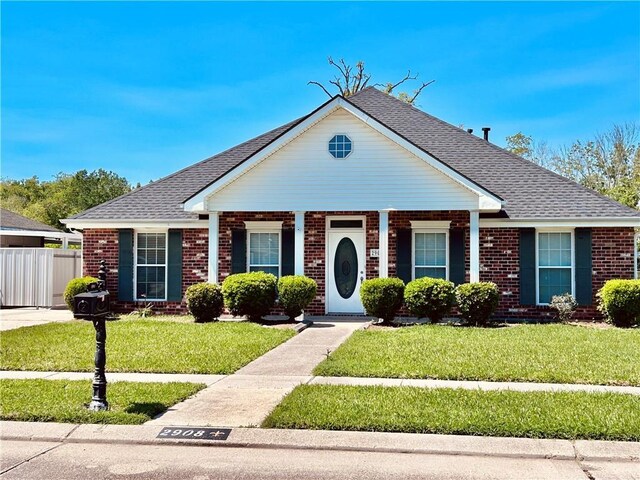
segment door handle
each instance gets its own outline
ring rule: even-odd
[[[364,280],[364,274],[361,270],[360,275],[360,282],[362,283]]]

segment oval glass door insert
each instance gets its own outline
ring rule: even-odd
[[[334,276],[337,290],[341,297],[347,299],[353,295],[357,284],[358,266],[358,261],[356,249],[353,242],[350,238],[346,237],[341,239],[337,246],[334,258]]]

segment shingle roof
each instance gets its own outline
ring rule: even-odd
[[[31,219],[5,209],[1,207],[0,212],[0,228],[4,230],[19,230],[38,231],[59,232],[61,231],[49,225]]]
[[[347,100],[352,104],[432,156],[506,201],[503,211],[511,218],[586,218],[639,217],[640,213],[513,154],[426,113],[370,86]],[[185,212],[180,204],[307,117],[303,117],[118,198],[77,215],[72,218],[113,220],[196,219],[197,215]]]

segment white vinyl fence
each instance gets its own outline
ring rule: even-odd
[[[64,304],[63,293],[67,283],[73,278],[81,276],[81,250],[42,248],[0,248],[0,306],[24,306],[51,307]]]

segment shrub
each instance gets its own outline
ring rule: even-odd
[[[87,292],[89,284],[100,281],[96,277],[86,276],[82,277],[75,278],[69,281],[65,289],[63,296],[64,300],[67,305],[69,309],[73,311],[73,297],[78,294]]]
[[[403,302],[404,284],[402,280],[397,278],[377,278],[364,281],[361,286],[360,293],[361,300],[367,314],[382,319],[382,324],[390,324],[393,320],[401,307]]]
[[[270,310],[274,305],[277,293],[277,279],[274,275],[263,272],[251,272],[231,275],[225,279],[222,285],[222,291],[225,305],[234,316],[245,315],[252,321],[260,321],[262,317],[268,314]]]
[[[636,325],[640,325],[640,280],[608,280],[597,294],[599,301],[598,309],[604,314],[607,321],[619,327],[627,328]]]
[[[427,317],[433,322],[437,322],[450,312],[455,302],[455,285],[451,282],[446,280],[427,277],[423,277],[410,282],[405,288],[404,297],[405,304],[411,313],[419,318]]]
[[[561,322],[568,322],[572,317],[576,309],[577,305],[576,301],[572,295],[567,293],[562,295],[554,295],[551,300],[550,307],[556,310],[558,319]]]
[[[280,278],[278,282],[278,297],[280,305],[282,306],[286,314],[292,322],[297,316],[301,315],[302,311],[312,302],[316,295],[317,289],[317,283],[312,279],[305,276],[301,276],[292,275]]]
[[[461,284],[457,287],[455,293],[459,311],[463,319],[472,325],[483,326],[488,324],[491,316],[497,308],[499,301],[499,292],[496,284],[491,282],[478,282],[474,283]]]
[[[224,303],[221,289],[219,285],[204,282],[189,286],[186,291],[186,301],[189,312],[194,316],[195,322],[200,323],[209,322],[217,320],[222,313]]]

